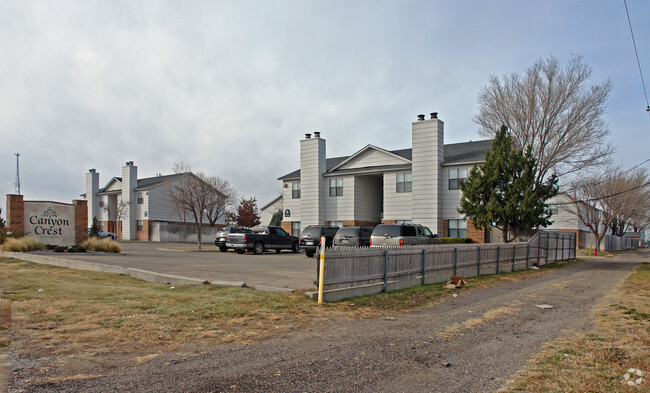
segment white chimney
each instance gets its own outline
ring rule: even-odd
[[[301,208],[301,228],[305,228],[309,225],[320,225],[324,223],[325,202],[326,194],[326,179],[322,176],[326,171],[326,140],[320,137],[320,132],[314,132],[314,139],[310,134],[306,134],[306,138],[300,141],[300,166],[301,196],[300,204]]]
[[[85,197],[88,202],[88,227],[90,228],[93,223],[93,218],[99,219],[99,197],[97,194],[99,191],[99,172],[98,174],[94,168],[89,170],[86,174],[86,197]]]
[[[122,187],[121,200],[124,205],[122,212],[122,240],[136,240],[136,201],[135,189],[137,186],[137,166],[133,165],[133,161],[128,161],[122,168]]]

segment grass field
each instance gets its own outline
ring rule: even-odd
[[[549,345],[533,359],[527,369],[509,382],[509,387],[502,392],[632,392],[649,391],[650,353],[650,264],[644,263],[621,284],[612,290],[594,311],[595,329],[590,332],[584,332],[572,338],[561,339]],[[644,375],[640,385],[634,387],[627,383],[631,380],[635,381],[640,377],[634,373],[628,373],[630,369],[640,369]],[[625,374],[630,378],[625,381]]]

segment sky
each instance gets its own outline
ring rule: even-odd
[[[183,160],[196,171],[228,179],[242,197],[256,197],[261,208],[281,192],[279,177],[299,168],[299,139],[316,130],[327,140],[327,157],[351,155],[369,143],[391,151],[411,147],[411,124],[419,115],[437,111],[445,124],[445,143],[455,143],[481,139],[472,118],[478,113],[477,96],[490,77],[522,72],[539,59],[556,56],[564,66],[576,54],[593,69],[590,86],[611,79],[613,84],[604,118],[610,129],[615,161],[627,169],[650,158],[650,121],[623,0],[555,1],[356,1],[352,0],[306,1],[47,1],[1,0],[0,11],[0,194],[15,194],[16,153],[20,153],[20,185],[26,200],[72,201],[85,192],[85,175],[91,167],[100,172],[100,188],[120,173],[125,161],[134,161],[140,178],[172,173],[173,163]],[[627,4],[646,86],[650,87],[650,1],[628,0]]]

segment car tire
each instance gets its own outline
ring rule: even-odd
[[[222,252],[227,252],[228,248],[225,246],[220,246],[219,249]]]
[[[307,251],[306,250],[305,255],[310,258],[314,256],[315,252],[311,251]]]
[[[281,253],[281,249],[275,249],[275,251],[277,254]]]
[[[300,250],[298,242],[294,242],[291,249],[293,253],[298,253]]]
[[[264,251],[264,247],[263,243],[259,242],[258,242],[254,244],[253,249],[253,253],[257,255],[259,255],[263,253]]]
[[[244,254],[245,252],[245,250],[243,249],[236,249],[236,253],[240,254]]]

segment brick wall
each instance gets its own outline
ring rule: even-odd
[[[79,244],[83,242],[88,239],[88,230],[87,226],[88,220],[88,207],[87,200],[73,200],[72,203],[75,208],[75,243]]]
[[[290,221],[282,221],[281,224],[281,228],[285,230],[287,233],[291,234],[292,228],[292,222]]]
[[[6,207],[7,208],[6,215],[7,218],[6,223],[8,229],[13,232],[24,233],[24,204],[23,195],[7,194]]]
[[[450,220],[446,219],[442,221],[443,232],[442,237],[448,237],[449,235],[449,221]]]
[[[486,243],[487,241],[487,229],[484,229],[480,230],[474,227],[474,226],[471,220],[467,220],[467,237],[471,239],[475,243]]]

